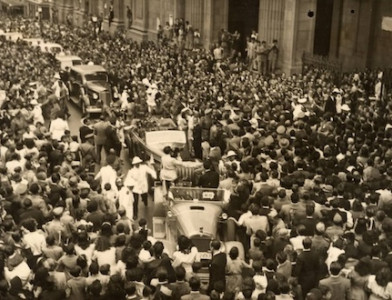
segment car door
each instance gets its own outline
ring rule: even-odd
[[[71,70],[70,75],[71,80],[70,89],[70,97],[74,103],[78,104],[79,103],[81,87],[82,85],[82,79],[81,75],[73,70]]]

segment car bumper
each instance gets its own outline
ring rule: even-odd
[[[96,107],[87,107],[86,110],[87,113],[100,113],[102,112],[102,108]]]

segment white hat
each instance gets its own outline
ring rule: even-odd
[[[62,207],[57,207],[53,209],[53,214],[56,216],[61,216],[64,211],[64,208]]]
[[[38,103],[36,99],[32,99],[30,102],[31,105],[38,105]]]
[[[349,106],[347,104],[343,104],[341,107],[341,110],[344,111],[349,112],[350,110]]]
[[[299,100],[298,98],[298,103],[302,104],[307,102],[307,98],[300,98]]]
[[[340,94],[341,92],[338,88],[334,88],[332,93],[336,93]]]
[[[132,161],[132,165],[134,165],[139,164],[144,162],[137,156],[135,156]]]
[[[257,119],[253,118],[248,122],[250,123],[252,128],[257,129],[259,124],[258,123]]]
[[[230,157],[238,155],[232,150],[231,150],[227,153],[226,157]]]
[[[57,71],[54,76],[54,79],[56,79],[60,80],[61,78],[59,73]]]

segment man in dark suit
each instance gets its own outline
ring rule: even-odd
[[[210,292],[214,289],[214,285],[218,283],[218,284],[222,284],[225,289],[226,278],[225,280],[225,274],[227,261],[227,257],[226,253],[221,252],[221,245],[220,241],[214,239],[211,243],[211,249],[213,257],[212,258],[209,268],[209,281],[208,292]]]
[[[189,283],[189,284],[191,288],[191,292],[188,294],[182,296],[181,299],[182,300],[209,300],[210,298],[209,296],[201,294],[200,291],[200,287],[201,285],[200,280],[198,277],[194,276],[190,278]]]
[[[115,126],[116,124],[116,119],[115,117],[111,117],[109,121],[110,121],[110,125],[105,129],[106,138],[106,142],[104,146],[106,153],[109,153],[110,149],[114,149],[116,153],[117,156],[120,156],[121,148],[121,143],[117,134],[117,130]]]
[[[212,166],[210,161],[206,160],[203,164],[205,171],[205,173],[200,177],[199,181],[199,185],[203,188],[218,188],[219,184],[219,175],[216,171],[211,168]]]
[[[306,295],[310,290],[318,285],[319,275],[320,277],[319,270],[320,266],[319,261],[317,255],[311,248],[312,244],[312,240],[309,238],[305,238],[303,241],[303,245],[304,249],[302,253],[298,256],[296,264],[295,272],[298,279],[298,282],[302,287],[303,294]]]
[[[170,290],[172,290],[172,299],[176,300],[180,300],[182,296],[189,294],[191,290],[189,283],[185,281],[186,272],[183,266],[179,265],[181,266],[179,266],[175,268],[176,278],[176,282],[169,285]]]
[[[350,280],[340,275],[341,269],[342,271],[342,266],[337,262],[332,262],[330,268],[330,272],[331,276],[327,278],[321,280],[319,285],[322,286],[328,287],[331,292],[331,299],[347,300],[351,299],[351,285]]]
[[[93,125],[93,128],[95,136],[95,143],[97,154],[97,162],[99,163],[101,162],[101,158],[102,148],[107,144],[106,129],[108,128],[109,124],[106,120],[104,116],[102,114],[99,121]]]
[[[301,224],[305,226],[305,236],[313,236],[315,232],[315,228],[317,223],[318,222],[316,218],[313,217],[315,209],[314,205],[312,204],[307,204],[306,207],[306,218],[301,220],[300,223]]]
[[[42,226],[45,222],[45,218],[41,210],[37,209],[38,208],[33,207],[32,202],[30,198],[25,198],[23,201],[23,208],[18,211],[20,222],[23,222],[24,220],[32,218],[33,219],[37,222],[38,228],[42,228]]]

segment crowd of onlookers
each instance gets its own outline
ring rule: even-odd
[[[20,31],[29,37],[41,32],[43,37],[63,45],[66,53],[79,55],[84,61],[102,65],[108,70],[113,88],[112,114],[103,114],[95,122],[86,115],[78,133],[71,133],[67,119],[68,85],[54,75],[59,71],[51,56],[20,42],[0,41],[0,91],[1,114],[0,119],[0,193],[1,197],[0,280],[0,299],[309,299],[392,299],[392,294],[392,108],[390,96],[382,87],[382,73],[370,71],[343,75],[338,86],[329,71],[306,67],[304,73],[292,75],[264,72],[264,58],[255,58],[260,72],[254,72],[248,51],[248,62],[232,55],[217,57],[214,52],[200,49],[196,52],[175,44],[134,43],[120,33],[110,36],[105,31],[96,35],[92,24],[85,28],[57,26],[20,19],[1,19],[0,28]],[[176,167],[182,161],[167,148],[162,159],[163,177],[147,162],[131,152],[131,169],[122,168],[120,153],[126,151],[123,127],[135,118],[148,119],[161,117],[172,118],[187,137],[187,147],[191,156],[203,161],[204,171],[195,184],[204,188],[222,188],[230,195],[225,206],[227,239],[241,241],[245,255],[235,246],[226,254],[220,241],[211,241],[212,260],[208,266],[209,282],[205,287],[199,276],[204,267],[190,238],[179,236],[177,251],[169,254],[163,242],[153,239],[146,219],[137,215],[139,199],[148,206],[148,176],[176,184]]]

